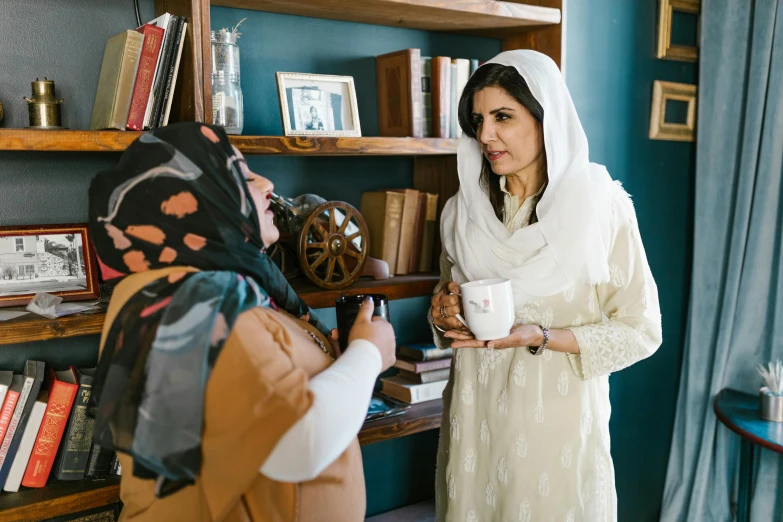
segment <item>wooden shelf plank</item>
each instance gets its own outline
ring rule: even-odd
[[[245,155],[309,156],[357,156],[364,155],[387,156],[449,155],[456,154],[457,139],[364,137],[354,138],[314,138],[271,136],[230,136],[231,140]],[[114,131],[57,130],[0,129],[0,151],[122,152],[142,133]]]
[[[359,441],[361,445],[365,445],[438,428],[440,427],[443,404],[442,398],[413,405],[405,414],[373,421],[365,424],[359,434]]]
[[[211,5],[248,9],[310,17],[424,30],[463,33],[498,38],[510,32],[518,32],[527,28],[561,23],[561,13],[559,9],[495,0],[211,0]]]
[[[419,503],[413,504],[365,519],[365,522],[435,522],[435,499],[430,499]]]
[[[232,136],[230,141],[246,155],[313,156],[356,156],[365,155],[388,156],[447,155],[456,154],[458,139],[426,138],[365,137],[353,138],[324,138],[261,136]]]
[[[366,293],[384,294],[391,300],[403,299],[413,297],[430,296],[435,287],[439,281],[439,276],[432,274],[414,274],[405,276],[398,276],[385,280],[361,280],[346,288],[338,290],[325,290],[317,287],[308,281],[293,281],[292,286],[310,307],[314,309],[332,307],[337,299],[342,296],[365,294]]]
[[[11,151],[56,151],[79,152],[116,152],[123,151],[142,133],[138,132],[76,130],[41,130],[19,129],[0,129],[0,150]]]
[[[61,338],[88,335],[101,333],[105,317],[105,309],[97,309],[92,311],[65,316],[57,319],[48,319],[32,313],[9,321],[0,322],[0,345],[4,345]]]
[[[0,497],[0,519],[6,522],[25,522],[53,518],[118,502],[120,489],[119,485],[120,477],[114,476],[103,480],[55,481],[42,488],[23,488],[17,493],[3,493]]]
[[[0,322],[0,345],[4,345],[102,333],[105,311],[101,309],[85,313],[75,314],[56,319],[47,319],[32,313],[9,321]],[[344,295],[356,295],[364,293],[383,293],[391,300],[430,295],[440,279],[434,274],[416,274],[407,276],[398,276],[384,281],[362,280],[349,287],[339,290],[324,290],[307,281],[293,281],[292,285],[311,308],[324,308],[334,306],[335,300]]]

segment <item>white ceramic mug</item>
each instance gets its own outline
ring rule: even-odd
[[[477,340],[486,341],[499,339],[509,336],[515,317],[512,286],[510,280],[505,278],[498,278],[475,281],[460,285],[463,308],[466,318],[457,313],[457,318],[471,331]]]

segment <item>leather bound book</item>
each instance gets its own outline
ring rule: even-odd
[[[405,275],[409,273],[415,233],[414,229],[419,197],[419,191],[414,189],[395,189],[392,191],[404,194],[404,201],[400,227],[400,236],[396,267],[394,271],[395,275]]]
[[[88,409],[92,388],[92,382],[95,369],[76,369],[79,385],[77,393],[54,467],[56,476],[60,480],[80,480],[84,477],[92,444],[93,424],[95,420],[88,415]]]
[[[378,91],[379,131],[380,136],[391,137],[423,137],[423,122],[421,116],[422,99],[421,78],[421,54],[420,49],[407,49],[402,51],[376,56],[377,87]]]
[[[418,195],[417,210],[413,228],[414,230],[413,243],[408,273],[414,273],[419,271],[420,264],[421,260],[425,220],[426,216],[427,194],[420,191]]]
[[[434,270],[437,271],[437,268],[433,266],[434,258],[434,250],[435,238],[438,227],[438,194],[433,194],[427,193],[426,211],[422,231],[422,243],[420,260],[419,265],[419,271],[426,272]]]
[[[367,224],[369,236],[369,255],[374,258],[384,260],[388,265],[390,274],[394,274],[397,260],[400,237],[400,231],[405,195],[397,192],[389,191],[382,191],[378,192],[365,192],[361,199],[360,212]]]
[[[435,137],[442,138],[448,138],[453,137],[450,133],[451,111],[451,57],[437,56],[432,59],[432,107],[433,133]]]
[[[136,31],[128,30],[109,39],[105,48],[93,110],[90,130],[112,129],[125,130],[128,119],[132,95],[143,44],[144,36]]]
[[[144,39],[131,100],[127,126],[129,130],[139,131],[143,130],[144,119],[157,64],[164,33],[163,29],[150,24],[146,24],[136,30],[144,35]]]
[[[48,374],[49,401],[46,408],[43,421],[22,481],[22,486],[38,488],[45,487],[56,457],[77,392],[78,384],[75,369],[56,372],[50,368]]]

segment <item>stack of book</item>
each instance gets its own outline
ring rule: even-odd
[[[452,348],[440,349],[431,343],[426,344],[412,344],[399,346],[397,359],[394,366],[399,370],[396,376],[381,378],[382,386],[382,393],[409,404],[414,404],[441,398],[449,377],[452,353]]]
[[[388,190],[362,193],[360,211],[367,225],[369,234],[369,255],[374,258],[384,260],[388,264],[390,275],[401,275],[432,270],[435,234],[437,227],[438,195],[422,192],[412,189],[392,189]]]
[[[60,480],[79,480],[87,477],[98,478],[122,473],[115,452],[92,443],[93,419],[86,414],[91,392],[94,369],[71,369],[60,371],[46,368],[44,362],[27,360],[23,375],[7,371],[0,372],[0,478],[0,487],[7,492],[16,492],[21,487],[40,488],[45,486],[51,474]]]
[[[453,58],[445,56],[430,57],[421,55],[421,49],[411,48],[376,57],[379,117],[379,131],[381,136],[460,138],[462,133],[458,123],[457,111],[460,97],[469,78],[481,63],[476,59]]]
[[[91,122],[91,130],[111,129],[140,131],[161,127],[167,125],[177,78],[187,27],[184,17],[176,16],[166,13],[133,31],[127,30],[109,39],[105,48]]]

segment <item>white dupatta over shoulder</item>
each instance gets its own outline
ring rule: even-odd
[[[544,110],[544,140],[548,169],[548,185],[537,207],[538,222],[510,233],[495,215],[486,192],[478,185],[482,163],[482,154],[478,141],[463,134],[458,149],[459,192],[446,203],[441,222],[441,232],[445,253],[453,265],[452,278],[458,283],[487,278],[504,277],[512,280],[516,305],[520,306],[532,298],[553,295],[569,288],[577,282],[601,283],[609,279],[608,259],[610,244],[611,195],[614,185],[605,167],[589,162],[587,140],[561,73],[554,62],[544,54],[528,50],[516,50],[502,53],[489,62],[512,66],[517,69]]]

